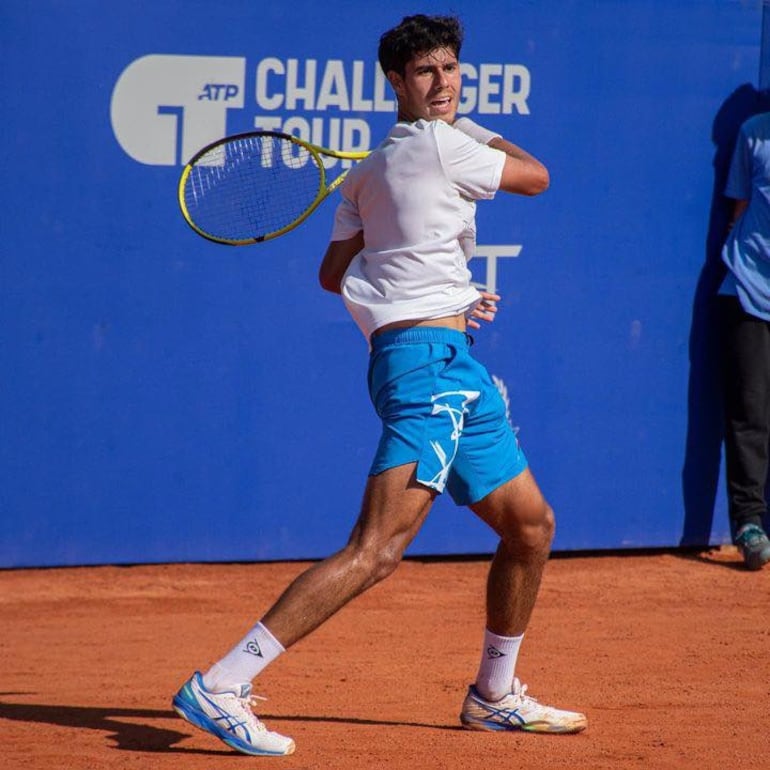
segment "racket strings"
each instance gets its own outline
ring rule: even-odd
[[[221,240],[238,242],[257,240],[287,227],[301,217],[315,201],[322,187],[321,171],[311,153],[287,139],[273,136],[249,136],[217,145],[195,160],[185,181],[183,195],[188,214],[195,226],[208,235]]]

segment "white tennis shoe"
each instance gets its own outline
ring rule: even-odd
[[[527,686],[514,679],[512,692],[499,700],[491,702],[482,698],[474,686],[470,687],[462,707],[460,718],[462,725],[467,729],[490,731],[521,731],[552,733],[575,733],[584,730],[587,725],[586,716],[581,713],[563,710],[541,704],[534,698],[526,694]]]
[[[195,672],[174,697],[172,703],[174,710],[183,718],[195,726],[212,734],[237,751],[251,755],[287,755],[294,752],[295,746],[293,739],[268,730],[252,711],[256,698],[252,693],[250,684],[240,685],[238,692],[232,691],[217,693],[205,689],[200,672]]]

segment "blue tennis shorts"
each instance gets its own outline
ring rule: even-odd
[[[376,475],[392,467],[416,462],[416,478],[419,483],[442,493],[446,489],[457,504],[466,505],[477,502],[502,484],[520,474],[528,465],[507,415],[506,404],[486,369],[470,355],[470,338],[460,331],[436,327],[413,327],[393,330],[372,337],[368,379],[371,400],[382,421],[383,431],[369,475]]]

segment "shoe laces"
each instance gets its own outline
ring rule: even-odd
[[[521,683],[517,676],[513,679],[512,694],[523,703],[528,702],[526,701],[537,703],[537,700],[533,697],[527,694],[528,686]]]
[[[264,733],[268,732],[267,728],[263,722],[259,719],[252,709],[256,707],[259,701],[266,701],[268,698],[254,694],[249,690],[242,697],[233,693],[233,696],[238,703],[243,716],[250,728],[259,732]]]

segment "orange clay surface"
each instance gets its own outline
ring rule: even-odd
[[[175,716],[170,707],[171,696],[195,668],[204,668],[233,644],[305,565],[298,563],[231,565],[179,565],[0,571],[0,766],[5,770],[117,769],[212,770],[249,767],[346,769],[501,768],[612,768],[745,770],[770,767],[770,571],[744,572],[733,548],[697,553],[629,554],[551,559],[519,661],[518,674],[535,697],[552,704],[585,711],[590,727],[576,736],[482,733],[460,730],[457,716],[466,686],[475,673],[481,643],[485,561],[406,561],[396,572],[274,663],[257,681],[256,691],[268,697],[260,713],[268,726],[296,739],[296,754],[283,758],[242,757]]]

